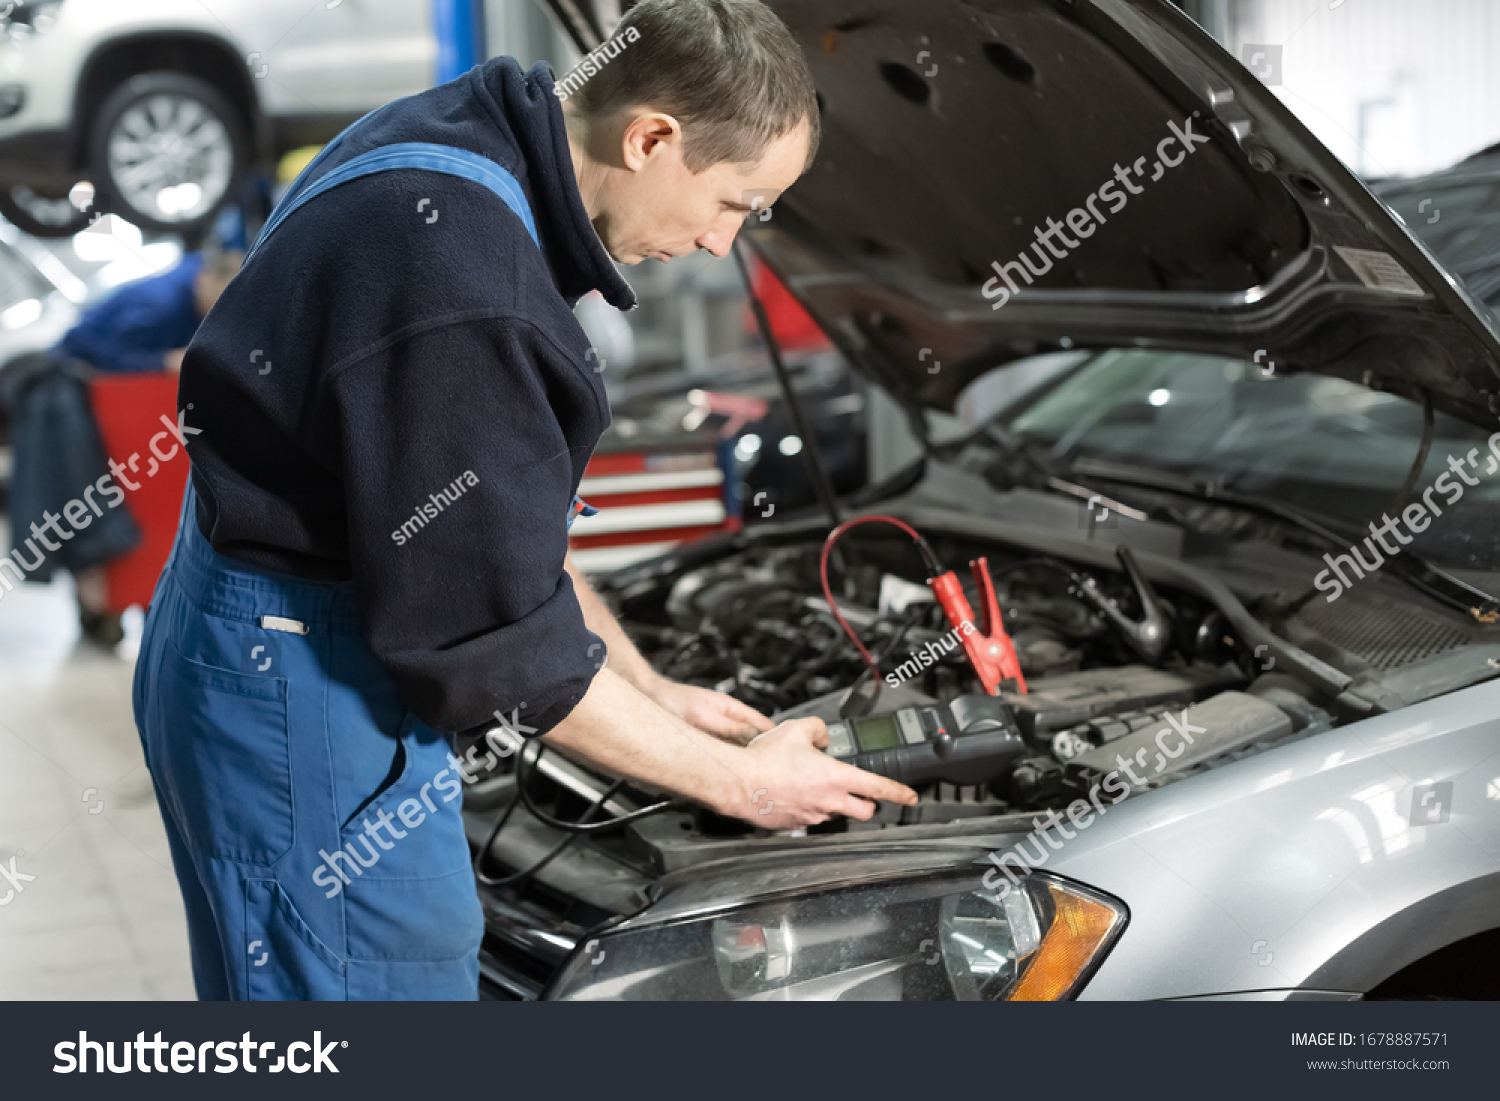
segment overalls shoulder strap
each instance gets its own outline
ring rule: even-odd
[[[347,130],[332,141],[302,173],[273,212],[246,257],[247,261],[290,215],[312,200],[347,182],[383,171],[406,168],[426,170],[470,180],[488,188],[505,202],[521,220],[535,244],[540,245],[534,218],[523,191],[514,176],[494,161],[470,151],[434,143],[397,143],[372,149],[310,181],[309,176],[317,167],[345,138]],[[592,517],[599,511],[575,494],[567,512],[567,525],[570,529],[577,513]],[[191,497],[190,493],[184,503],[183,517],[191,515]]]
[[[247,255],[247,260],[291,214],[310,201],[343,184],[362,177],[394,169],[415,168],[467,179],[485,186],[503,200],[521,220],[535,244],[540,247],[535,221],[522,189],[513,175],[491,159],[470,151],[439,144],[410,142],[378,147],[360,155],[306,184],[300,178],[275,209]]]

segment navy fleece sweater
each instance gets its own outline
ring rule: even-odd
[[[516,214],[482,184],[419,170],[393,170],[347,183],[303,206],[254,254],[200,327],[185,356],[178,399],[188,427],[199,527],[219,553],[253,566],[315,580],[353,582],[367,639],[416,715],[437,729],[464,730],[521,706],[520,721],[545,733],[577,705],[600,664],[601,641],[586,629],[565,565],[567,510],[609,413],[601,378],[586,358],[590,343],[570,311],[579,296],[597,288],[616,309],[636,304],[589,222],[575,182],[561,108],[544,63],[525,73],[512,58],[496,58],[448,84],[388,106],[349,135],[319,174],[373,147],[402,142],[439,142],[483,154],[512,172],[527,195],[541,239],[540,252]]]

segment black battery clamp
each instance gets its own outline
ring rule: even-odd
[[[962,785],[984,784],[1002,774],[1011,763],[1028,751],[1011,709],[997,698],[985,695],[963,695],[947,703],[922,704],[893,711],[828,724],[830,743],[827,752],[841,761],[908,785],[942,781]]]

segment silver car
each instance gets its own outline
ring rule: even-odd
[[[983,560],[1021,670],[997,688],[1021,735],[982,783],[930,782],[917,805],[776,835],[685,806],[581,837],[557,832],[558,819],[623,815],[651,801],[546,753],[527,770],[529,802],[517,799],[514,743],[490,735],[470,749],[466,814],[489,929],[481,964],[492,997],[915,1000],[1494,998],[1500,926],[1500,332],[1466,288],[1250,74],[1178,11],[1160,0],[901,6],[788,0],[772,3],[804,44],[822,99],[824,142],[815,167],[746,236],[854,365],[907,411],[924,457],[831,511],[773,521],[613,573],[598,586],[663,674],[726,691],[779,718],[811,714],[837,724],[879,685],[875,714],[983,693],[972,648],[954,643],[911,538],[890,526],[864,525],[840,539],[825,593],[818,564],[832,524],[859,514],[896,517],[923,535],[946,570]],[[953,409],[983,375],[1016,364],[1040,379],[976,431],[940,443],[930,414]],[[835,618],[831,600],[876,660],[874,676]],[[984,608],[984,588],[964,578],[970,607]]]
[[[69,192],[82,180],[92,184],[93,209],[109,209],[148,231],[192,234],[203,229],[244,170],[259,157],[329,140],[345,125],[386,102],[430,87],[438,48],[426,5],[399,0],[329,0],[311,5],[300,0],[143,0],[128,5],[101,0],[29,0],[7,4],[0,20],[0,215],[37,236],[67,236],[89,224],[88,199]]]

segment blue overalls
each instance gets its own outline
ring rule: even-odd
[[[219,556],[197,528],[194,489],[190,478],[175,543],[149,608],[134,681],[133,707],[185,902],[195,984],[200,999],[475,999],[483,921],[460,812],[464,783],[450,733],[431,728],[406,709],[393,682],[360,632],[352,582],[313,582]],[[386,146],[348,162],[304,188],[305,173],[267,224],[259,245],[296,206],[364,172],[411,166],[462,176],[492,187],[537,235],[519,184],[491,160],[444,146]],[[569,529],[577,511],[596,513],[576,496],[566,509]]]

